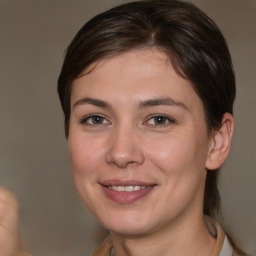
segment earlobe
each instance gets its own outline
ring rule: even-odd
[[[234,121],[233,117],[230,113],[226,113],[223,115],[221,127],[218,130],[214,131],[212,136],[207,159],[206,164],[206,169],[210,170],[214,170],[220,168],[221,166],[225,161],[228,155],[230,148],[234,127]]]

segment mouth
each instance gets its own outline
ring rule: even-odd
[[[135,185],[131,185],[129,186],[108,186],[108,188],[116,191],[123,192],[130,192],[142,190],[148,188],[148,186],[141,186]]]
[[[104,193],[108,199],[117,203],[124,204],[129,204],[141,199],[145,197],[150,194],[156,185],[157,184],[150,184],[142,182],[136,181],[128,181],[110,180],[112,181],[107,181],[100,183]]]

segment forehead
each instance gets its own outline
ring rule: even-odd
[[[173,67],[171,62],[165,53],[154,48],[150,49],[138,50],[124,53],[110,58],[97,61],[91,65],[75,80],[73,84],[71,100],[77,99],[82,96],[88,96],[88,94],[96,95],[99,97],[103,97],[107,95],[111,98],[113,96],[115,100],[119,99],[123,99],[127,96],[139,100],[143,100],[142,98],[152,97],[156,96],[161,97],[169,96],[181,100],[192,101],[198,100],[191,83],[190,81],[185,79],[179,75]]]
[[[126,63],[128,67],[129,62],[134,62],[134,59],[147,61],[142,64],[144,69],[147,65],[146,66],[147,63],[149,68],[151,66],[149,65],[153,60],[155,64],[157,63],[161,65],[165,68],[170,65],[171,67],[172,65],[169,56],[163,51],[154,47],[145,47],[147,48],[132,49],[124,52],[101,58],[95,61],[85,68],[83,72],[76,78],[78,79],[84,75],[88,75],[91,73],[96,69],[99,70],[99,68],[101,68],[105,66],[109,66],[117,62],[122,63]]]

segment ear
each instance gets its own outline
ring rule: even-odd
[[[213,132],[211,139],[208,155],[206,162],[206,169],[210,170],[214,170],[220,168],[221,166],[225,161],[228,155],[230,148],[234,127],[234,121],[233,117],[230,113],[226,113],[223,115],[221,127],[217,130]]]

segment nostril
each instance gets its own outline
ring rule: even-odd
[[[122,159],[113,159],[109,161],[107,161],[109,165],[113,166],[117,166],[119,168],[136,167],[136,166],[141,164],[143,161],[142,156],[141,158],[136,161],[137,160],[133,160],[131,161],[124,158]]]
[[[123,161],[110,161],[109,164],[113,166],[118,166],[120,168],[125,168],[130,166],[131,167],[135,165],[136,165],[138,164],[134,161],[127,161],[129,162]]]

